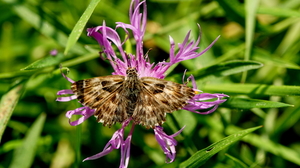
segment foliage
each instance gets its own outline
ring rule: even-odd
[[[169,45],[169,34],[177,43],[182,41],[188,31],[192,29],[192,36],[196,39],[198,30],[197,23],[201,25],[202,37],[200,47],[205,49],[218,35],[222,35],[212,48],[201,57],[180,63],[169,72],[167,79],[181,83],[181,77],[185,69],[196,78],[200,90],[211,93],[223,93],[229,95],[228,101],[222,104],[215,113],[207,115],[201,115],[179,111],[169,114],[164,125],[166,133],[172,134],[186,124],[184,131],[178,136],[177,155],[175,162],[166,165],[164,155],[151,131],[137,125],[132,140],[131,157],[129,167],[198,167],[202,165],[206,167],[298,167],[300,163],[300,121],[300,104],[298,100],[300,93],[299,56],[300,0],[285,0],[269,1],[247,0],[243,2],[236,0],[208,0],[204,1],[192,0],[148,0],[148,24],[144,41],[145,51],[151,49],[149,53],[151,61],[161,61],[168,57]],[[66,111],[77,108],[76,101],[63,103],[55,101],[57,91],[69,88],[69,84],[62,76],[59,69],[60,64],[67,69],[71,78],[77,80],[98,76],[108,75],[113,71],[107,61],[99,58],[99,48],[96,41],[86,36],[85,28],[99,26],[104,19],[108,27],[115,27],[115,21],[128,22],[128,9],[130,1],[105,0],[79,1],[40,1],[2,0],[0,4],[1,15],[0,20],[1,53],[0,60],[0,135],[1,139],[0,152],[0,167],[100,167],[115,167],[119,165],[120,155],[117,151],[97,160],[82,162],[82,159],[100,152],[113,133],[120,127],[120,123],[111,128],[104,127],[91,118],[79,126],[71,127],[65,115]],[[53,49],[57,49],[60,54],[53,56],[48,53]]]

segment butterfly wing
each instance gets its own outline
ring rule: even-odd
[[[143,125],[147,127],[154,127],[162,124],[165,120],[166,113],[170,113],[179,109],[185,106],[190,99],[195,95],[195,93],[192,88],[185,86],[187,85],[180,84],[173,82],[155,78],[151,77],[142,77],[141,82],[142,87],[140,94],[136,103],[136,106],[132,117],[136,124],[137,123]]]
[[[97,121],[103,123],[104,126],[108,125],[109,127],[117,122],[122,122],[128,118],[126,111],[122,108],[126,107],[126,102],[122,101],[122,94],[124,79],[126,77],[119,75],[112,75],[110,76],[99,77],[82,80],[72,83],[71,88],[74,93],[79,101],[83,105],[95,110],[94,114],[97,119]]]

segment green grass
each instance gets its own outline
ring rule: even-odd
[[[197,23],[201,26],[202,36],[199,52],[210,44],[217,36],[222,35],[212,48],[200,57],[177,64],[168,73],[167,79],[180,83],[183,72],[187,69],[187,75],[193,74],[196,78],[199,89],[208,93],[223,93],[229,95],[228,101],[222,104],[215,113],[207,115],[201,115],[182,110],[167,115],[167,121],[163,126],[167,134],[172,134],[185,125],[185,130],[175,138],[178,142],[176,160],[170,164],[166,164],[164,154],[155,140],[153,131],[137,125],[133,135],[129,167],[207,167],[221,168],[226,167],[276,168],[300,166],[300,105],[299,101],[300,91],[300,58],[300,21],[300,0],[288,0],[268,1],[248,0],[244,2],[235,0],[208,0],[204,1],[194,0],[147,0],[148,22],[144,43],[145,51],[152,49],[149,53],[151,61],[158,62],[168,58],[169,46],[169,36],[173,37],[176,44],[182,42],[187,32],[192,29],[191,39],[196,39],[199,34]],[[104,157],[97,160],[82,162],[84,158],[100,152],[116,130],[120,127],[120,123],[110,128],[101,125],[92,117],[79,126],[71,126],[65,115],[66,111],[80,107],[77,102],[55,102],[57,91],[70,88],[70,84],[63,78],[59,69],[59,63],[66,67],[63,71],[69,71],[68,76],[75,80],[112,74],[113,70],[106,60],[100,59],[98,53],[100,49],[96,41],[86,36],[86,28],[99,26],[105,19],[107,26],[114,28],[116,22],[129,22],[128,15],[130,0],[119,1],[115,0],[66,1],[34,1],[4,0],[0,3],[0,39],[0,100],[0,168],[45,167],[59,168],[68,167],[119,167],[120,157],[120,150],[115,151]],[[52,49],[57,49],[60,53],[55,57],[48,55]],[[118,30],[123,38],[125,33]]]

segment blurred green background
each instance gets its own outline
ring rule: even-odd
[[[201,57],[181,63],[168,75],[168,80],[180,82],[184,69],[195,73],[199,89],[209,93],[224,93],[230,96],[227,102],[221,105],[217,111],[208,115],[200,115],[185,111],[178,111],[168,115],[164,128],[165,132],[170,135],[186,125],[184,132],[178,136],[177,156],[175,162],[165,165],[165,156],[156,141],[152,131],[137,125],[133,135],[129,167],[176,167],[197,151],[239,130],[261,125],[264,127],[247,136],[240,141],[223,150],[206,162],[202,167],[250,167],[265,168],[300,167],[300,105],[299,101],[300,91],[299,83],[300,45],[300,0],[294,0],[176,0],[147,0],[148,22],[144,41],[145,51],[151,48],[150,55],[151,61],[158,62],[168,58],[169,45],[169,36],[173,37],[176,44],[182,42],[188,31],[192,30],[191,40],[195,40],[199,34],[197,23],[201,24],[202,36],[199,52],[207,46],[219,35],[221,36],[214,46]],[[99,58],[98,53],[100,49],[96,41],[86,36],[85,28],[78,41],[68,54],[60,57],[54,65],[44,68],[23,70],[30,64],[39,59],[50,58],[49,53],[53,48],[63,54],[66,44],[67,38],[78,20],[89,4],[89,1],[56,0],[0,0],[0,7],[0,39],[0,94],[2,98],[0,117],[12,109],[13,113],[7,124],[0,143],[0,168],[13,167],[49,167],[53,168],[76,167],[119,167],[120,149],[98,160],[82,162],[84,158],[100,152],[116,130],[120,127],[120,123],[111,128],[101,126],[93,117],[76,127],[70,126],[65,115],[66,111],[80,107],[77,102],[55,102],[57,91],[70,88],[70,83],[63,78],[59,69],[59,63],[69,68],[69,77],[75,80],[112,74],[113,70],[108,62]],[[128,12],[130,0],[101,0],[87,23],[86,28],[98,26],[105,20],[108,27],[115,28],[115,22],[129,23]],[[230,71],[222,71],[233,60],[251,60],[258,63],[241,66],[241,69]],[[16,84],[12,94],[7,92]],[[14,100],[17,104],[13,111]],[[260,62],[264,66],[257,66]],[[5,106],[8,101],[9,107]]]

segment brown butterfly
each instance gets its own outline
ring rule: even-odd
[[[128,68],[126,72],[126,76],[118,75],[112,75],[81,80],[71,84],[71,88],[77,98],[83,105],[95,110],[94,116],[97,118],[97,121],[103,123],[104,126],[110,126],[118,122],[122,123],[125,120],[131,117],[135,124],[140,124],[146,126],[147,128],[162,125],[166,117],[166,113],[170,113],[184,107],[191,98],[195,95],[195,91],[191,88],[185,85],[152,77],[143,77],[139,78],[136,68]]]

